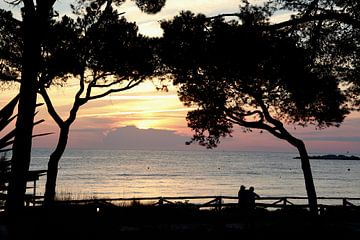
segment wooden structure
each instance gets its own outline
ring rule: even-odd
[[[29,170],[27,176],[27,182],[26,189],[33,189],[32,193],[30,194],[26,194],[25,197],[25,204],[26,206],[30,206],[31,203],[33,206],[36,205],[36,200],[38,199],[42,199],[42,196],[36,196],[37,185],[37,181],[41,178],[40,177],[46,174],[47,170]],[[29,186],[28,187],[28,183],[33,184]]]
[[[121,198],[112,198],[94,199],[82,200],[58,201],[58,203],[73,204],[97,204],[101,205],[130,206],[137,204],[160,206],[184,206],[193,207],[199,209],[211,209],[220,210],[227,207],[238,207],[238,197],[232,196],[185,196],[183,197],[167,197]],[[261,208],[270,210],[283,209],[309,209],[307,197],[296,197],[289,196],[285,197],[261,197],[256,200],[256,208]],[[319,214],[325,213],[328,209],[336,207],[341,207],[349,209],[356,209],[360,210],[360,198],[348,197],[318,197],[318,208]],[[37,202],[41,204],[41,201]]]
[[[98,199],[72,200],[56,201],[57,203],[72,204],[93,204],[101,206],[109,206],[107,205],[120,206],[147,205],[160,206],[182,206],[200,209],[210,209],[221,210],[227,207],[238,207],[238,196],[181,196],[179,197],[154,197],[132,198],[106,198]],[[284,197],[261,197],[256,200],[256,208],[261,208],[270,210],[283,209],[308,209],[307,197],[286,196]],[[318,197],[318,210],[320,215],[325,213],[329,209],[336,207],[340,207],[348,209],[355,209],[360,210],[360,197]],[[44,175],[46,171],[42,170],[40,171],[35,171],[33,176],[29,177],[29,181],[34,181],[34,186],[35,188],[33,194],[27,196],[26,203],[27,206],[38,206],[43,204],[44,196],[36,196],[36,182],[40,176]]]
[[[29,206],[30,204],[35,205],[36,203],[36,199],[43,199],[43,197],[41,196],[36,196],[37,185],[37,181],[41,178],[40,177],[46,174],[47,170],[30,170],[32,171],[28,171],[27,177],[26,181],[27,179],[26,189],[31,189],[33,190],[31,194],[27,193],[25,196],[25,202],[26,206]],[[5,192],[1,193],[0,194],[0,201],[2,201],[0,205],[0,209],[2,209],[4,204],[3,204],[7,197],[7,193]],[[8,182],[7,180],[6,186],[8,186]],[[32,184],[29,187],[28,183]],[[6,178],[9,179],[9,178],[10,177]]]
[[[37,182],[41,176],[45,175],[47,171],[48,170],[30,170],[32,171],[28,171],[27,178],[27,183],[32,183],[32,186],[28,186],[25,188],[29,189],[33,189],[33,191],[32,196],[36,196],[36,192]]]

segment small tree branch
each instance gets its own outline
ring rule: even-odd
[[[85,104],[87,101],[82,98],[81,97],[85,89],[85,80],[84,73],[80,74],[80,87],[77,93],[76,93],[73,105],[70,111],[69,117],[68,118],[65,122],[68,126],[73,122],[75,121],[77,113],[81,105]]]
[[[206,18],[210,20],[212,19],[216,19],[226,17],[236,17],[240,18],[241,16],[241,14],[239,13],[224,13],[226,14],[221,14],[214,16],[213,16]]]
[[[306,15],[302,17],[297,18],[293,18],[289,20],[274,24],[263,27],[266,29],[272,30],[279,29],[286,27],[298,25],[303,24],[308,22],[321,21],[330,20],[334,20],[342,22],[351,25],[355,28],[360,28],[360,21],[357,20],[349,15],[350,14],[341,13],[333,11],[325,11],[325,12],[314,15]]]
[[[259,97],[257,97],[256,100],[261,108],[265,118],[265,120],[272,124],[277,128],[280,130],[281,129],[283,129],[283,123],[279,121],[272,117],[269,111],[267,106],[265,104],[263,100]]]
[[[243,120],[233,115],[228,115],[227,120],[234,124],[236,124],[242,126],[246,128],[251,128],[265,130],[267,131],[276,137],[280,139],[284,139],[284,136],[281,134],[283,133],[278,132],[277,129],[271,126],[266,124],[263,122],[255,121],[257,122],[251,122]]]
[[[142,78],[138,80],[133,80],[129,81],[129,83],[124,87],[117,88],[113,89],[111,89],[101,94],[96,95],[92,96],[85,96],[87,97],[83,100],[86,101],[92,100],[96,99],[101,98],[108,95],[112,93],[125,91],[130,89],[138,85],[142,82],[143,82],[144,78]]]
[[[120,78],[115,81],[113,81],[107,84],[95,84],[91,87],[103,88],[107,88],[112,86],[118,84],[126,79],[127,78],[123,77],[121,78]]]
[[[306,14],[300,17],[290,19],[286,21],[281,22],[272,24],[259,26],[259,27],[264,29],[265,30],[275,30],[287,27],[289,27],[302,24],[309,22],[320,21],[330,20],[334,20],[342,22],[351,25],[356,28],[360,28],[360,21],[352,17],[348,14],[334,11],[326,10],[322,10],[322,13],[311,15]],[[228,13],[226,14],[222,14],[214,16],[208,18],[209,20],[218,18],[227,17],[240,17],[240,13]]]
[[[81,99],[81,95],[82,95],[85,89],[85,78],[84,73],[81,73],[80,76],[80,88],[76,94],[75,97],[75,101]]]
[[[257,101],[259,104],[264,114],[266,121],[267,121],[275,126],[273,129],[275,129],[278,134],[280,134],[281,138],[280,136],[279,138],[287,140],[290,143],[295,146],[297,144],[298,140],[288,132],[281,121],[277,120],[271,116],[265,104],[261,99],[257,99]],[[272,134],[275,136],[278,136],[274,134]]]
[[[54,133],[50,132],[49,133],[45,133],[37,134],[32,135],[33,138],[37,137],[50,135]]]
[[[56,111],[46,90],[44,87],[45,86],[40,86],[39,89],[40,93],[42,96],[46,104],[48,112],[57,124],[59,127],[63,125],[64,123],[64,122],[61,118]]]

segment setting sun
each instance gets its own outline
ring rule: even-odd
[[[144,120],[140,121],[139,120],[136,124],[135,122],[135,126],[140,129],[141,129],[158,128],[159,126],[159,125],[158,121],[154,120]]]

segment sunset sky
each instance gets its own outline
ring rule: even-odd
[[[169,85],[169,92],[156,91],[157,82],[146,82],[130,91],[112,95],[88,103],[82,107],[74,124],[72,125],[68,147],[78,148],[165,149],[187,149],[190,148],[183,143],[191,137],[191,130],[187,128],[185,117],[188,110],[178,99],[175,87]],[[142,34],[150,36],[161,36],[162,32],[159,25],[159,20],[170,19],[182,10],[190,10],[197,13],[203,13],[209,15],[236,12],[240,1],[236,0],[224,0],[220,1],[208,0],[168,0],[165,7],[160,13],[153,15],[148,15],[141,13],[132,1],[127,1],[120,9],[130,21],[136,21]],[[330,128],[320,131],[311,126],[306,128],[287,126],[295,136],[304,140],[310,152],[353,153],[360,153],[360,113],[351,113],[340,128]],[[220,150],[226,150],[295,151],[289,144],[266,133],[260,134],[258,130],[251,133],[243,133],[240,128],[236,128],[232,138],[223,140],[219,147]],[[51,136],[35,138],[33,146],[38,147],[54,147],[57,141],[58,130],[54,122],[47,114],[46,107],[42,105],[36,118],[47,120],[35,129],[36,133],[47,132],[55,132]],[[77,89],[77,85],[70,81],[66,87],[51,87],[50,93],[57,109],[63,117],[67,116],[75,93]],[[18,90],[14,87],[0,92],[0,107],[4,105]],[[72,0],[58,0],[56,7],[62,14],[71,12],[68,7]],[[287,13],[275,16],[274,21],[288,17]],[[1,1],[0,7],[7,5]],[[38,101],[42,101],[41,96]]]

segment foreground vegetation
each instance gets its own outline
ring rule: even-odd
[[[265,237],[287,238],[305,236],[310,233],[319,234],[323,237],[332,237],[337,234],[343,238],[360,237],[360,209],[356,208],[333,207],[328,209],[323,215],[315,216],[303,209],[292,208],[274,211],[270,211],[258,208],[252,211],[245,211],[236,207],[228,207],[221,210],[212,209],[200,210],[191,205],[184,204],[153,206],[136,203],[129,206],[116,206],[108,204],[95,203],[81,205],[77,204],[58,204],[51,207],[35,207],[27,208],[23,214],[14,218],[9,217],[5,214],[0,215],[0,239],[123,239],[147,236],[145,237],[167,238],[171,239],[198,236],[200,233],[202,237],[218,237],[222,239],[229,237],[250,236],[261,239]]]

